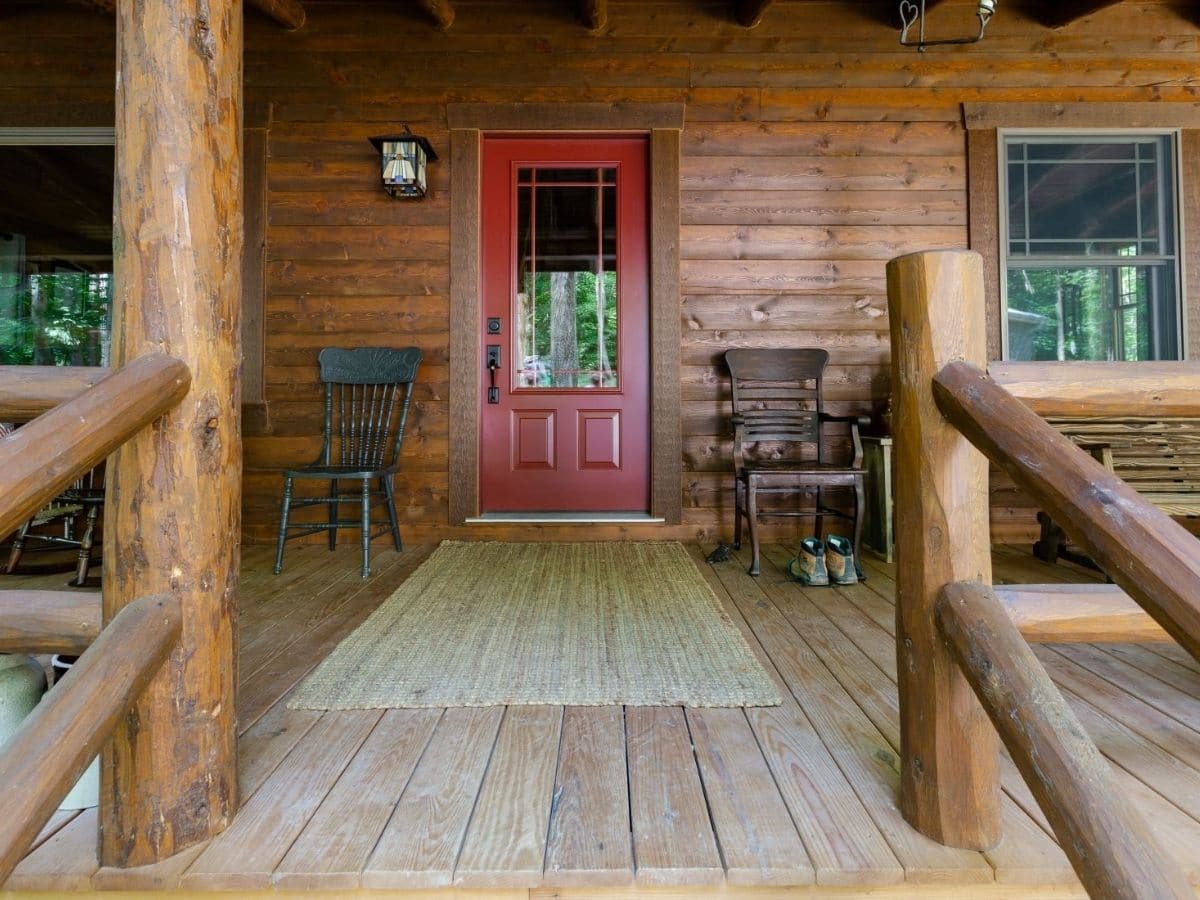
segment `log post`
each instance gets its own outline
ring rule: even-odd
[[[964,359],[983,365],[986,354],[982,269],[979,254],[938,250],[892,259],[887,268],[892,357],[897,573],[897,656],[901,727],[901,808],[908,821],[924,834],[946,845],[975,849],[988,849],[999,840],[998,742],[993,728],[940,636],[935,621],[935,604],[944,585],[959,581],[991,582],[987,462],[939,413],[932,390],[933,377],[948,361]]]
[[[180,641],[130,713],[123,718],[101,757],[100,863],[105,866],[129,867],[155,862],[222,831],[237,807],[234,639],[239,556],[241,467],[239,320],[243,231],[241,177],[242,0],[119,0],[117,18],[115,277],[113,359],[116,366],[151,350],[180,357],[193,373],[191,391],[171,413],[124,445],[109,462],[103,585],[105,622],[136,597],[166,593],[178,599],[183,621]]]

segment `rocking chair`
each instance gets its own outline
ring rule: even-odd
[[[285,471],[281,516],[274,573],[281,573],[286,539],[326,531],[330,550],[334,550],[338,528],[359,528],[362,552],[362,578],[370,575],[371,508],[381,499],[387,510],[389,528],[396,550],[403,550],[392,489],[421,353],[418,347],[398,349],[370,348],[348,349],[326,348],[319,353],[320,377],[325,386],[324,443],[320,456],[312,465]],[[289,519],[291,508],[324,504],[328,509],[328,522],[291,524]],[[329,481],[329,496],[293,498],[293,482],[298,479]],[[339,503],[360,503],[359,520],[339,520]],[[351,491],[340,491],[340,482],[357,481],[361,486]]]
[[[851,521],[856,564],[861,552],[862,518],[864,507],[864,477],[859,427],[870,423],[867,416],[831,416],[823,410],[822,379],[829,356],[827,350],[811,349],[734,349],[724,355],[731,375],[735,474],[735,526],[734,547],[740,549],[743,517],[748,521],[752,554],[750,575],[760,575],[759,517],[814,517],[814,534],[820,539],[824,517],[844,518]],[[834,463],[821,426],[832,422],[847,424],[853,448],[853,459],[842,463]],[[758,508],[758,494],[816,492],[815,504],[812,508],[763,510]],[[823,504],[825,489],[848,488],[854,495],[854,514]]]

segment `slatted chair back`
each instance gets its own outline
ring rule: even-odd
[[[815,444],[817,461],[824,461],[821,437],[822,391],[823,373],[829,358],[828,352],[818,348],[796,349],[734,349],[726,352],[725,359],[731,375],[733,417],[742,444],[761,442],[794,442]],[[735,446],[735,455],[740,455],[744,448]]]
[[[321,380],[325,385],[325,439],[323,453],[323,464],[348,467],[363,471],[378,471],[394,464],[402,441],[409,411],[414,383],[421,358],[421,349],[414,347],[397,349],[387,348],[323,349],[318,356]]]

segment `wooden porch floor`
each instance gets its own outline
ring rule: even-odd
[[[239,706],[242,809],[225,834],[153,868],[127,871],[97,869],[95,811],[57,815],[5,887],[12,892],[134,889],[356,892],[360,889],[478,888],[515,897],[616,896],[650,893],[776,896],[797,885],[806,897],[873,889],[870,896],[1072,896],[1081,893],[1070,867],[1014,767],[1004,760],[1004,841],[987,854],[943,848],[907,827],[896,806],[898,734],[892,630],[894,584],[888,567],[870,561],[870,582],[850,588],[803,590],[782,575],[786,550],[767,547],[762,577],[751,579],[737,560],[710,566],[697,546],[689,550],[783,692],[784,706],[764,709],[586,708],[539,707],[331,712],[289,711],[283,707],[289,690],[416,567],[432,548],[379,552],[373,578],[359,579],[356,552],[296,546],[281,577],[271,575],[268,548],[248,547],[243,564]],[[1043,647],[1041,658],[1169,851],[1200,885],[1200,667],[1173,646]],[[997,581],[1085,581],[1080,569],[1042,566],[1020,550],[996,549]],[[58,577],[20,580],[59,585]]]

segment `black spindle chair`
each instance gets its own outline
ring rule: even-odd
[[[403,549],[393,494],[393,477],[396,472],[416,375],[422,357],[419,347],[398,348],[323,349],[318,356],[321,380],[324,384],[324,442],[320,457],[311,465],[285,471],[281,516],[274,573],[281,572],[286,539],[326,531],[330,551],[335,547],[338,528],[361,528],[362,577],[370,575],[371,506],[381,500],[385,505],[395,549]],[[290,508],[325,504],[328,509],[328,523],[289,524]],[[297,478],[330,481],[329,496],[293,498],[293,483]],[[340,503],[360,503],[360,520],[340,520],[338,512]],[[352,491],[340,490],[341,481],[359,481],[361,486]],[[378,489],[372,490],[372,482],[377,482]]]
[[[865,416],[833,416],[824,411],[822,392],[823,374],[830,354],[819,347],[790,349],[733,349],[724,354],[731,376],[735,481],[735,548],[740,548],[743,516],[749,524],[752,554],[751,576],[760,573],[760,545],[756,523],[760,516],[814,517],[814,533],[820,539],[823,519],[830,516],[851,520],[856,563],[861,550],[862,514],[864,507],[864,475],[859,427],[871,421]],[[816,492],[814,507],[795,509],[758,509],[758,493]],[[833,422],[848,425],[853,451],[853,458],[834,463],[821,426]],[[823,490],[829,488],[848,488],[854,495],[854,513],[824,504]]]

